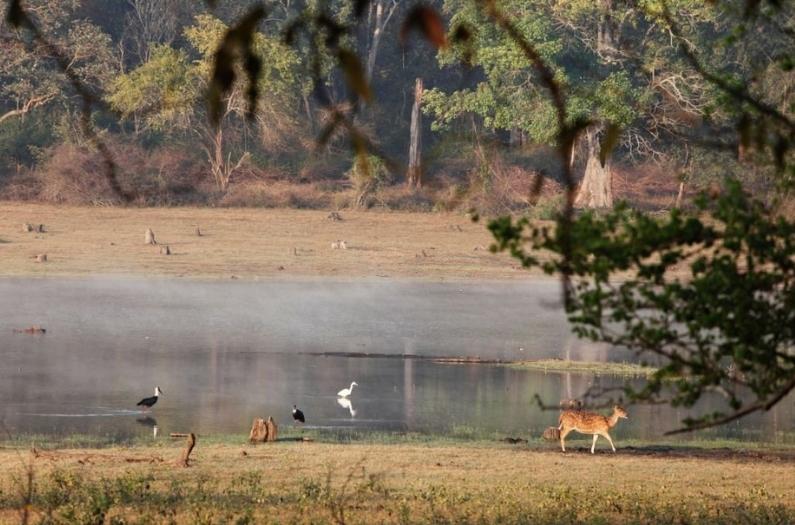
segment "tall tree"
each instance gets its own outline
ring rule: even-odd
[[[675,140],[681,137],[681,129],[698,125],[715,93],[677,53],[679,47],[667,37],[667,31],[657,15],[629,2],[603,0],[599,2],[533,0],[528,2],[503,2],[501,6],[511,17],[521,37],[534,46],[542,60],[552,68],[558,81],[568,92],[566,114],[570,122],[586,122],[569,160],[578,171],[581,183],[575,201],[578,206],[592,208],[611,207],[613,202],[611,166],[614,146],[623,156],[655,160]],[[474,1],[466,0],[447,0],[444,7],[451,15],[451,26],[471,27],[475,35],[471,44],[475,51],[473,63],[483,74],[476,86],[449,91],[434,89],[427,94],[425,110],[434,116],[436,128],[443,128],[466,114],[478,115],[486,129],[520,132],[536,143],[552,144],[560,132],[554,108],[530,60],[524,55],[513,37],[493,25]],[[689,35],[700,40],[715,27],[715,15],[696,2],[681,1],[678,6],[695,21]],[[468,48],[440,53],[441,65],[453,64]]]
[[[109,103],[133,123],[133,129],[138,133],[152,130],[188,132],[199,136],[212,175],[220,191],[227,190],[234,174],[250,156],[250,152],[241,139],[250,125],[246,119],[247,111],[243,85],[239,82],[223,97],[217,126],[209,121],[203,96],[208,90],[215,53],[227,29],[221,21],[209,15],[201,15],[196,18],[196,24],[185,30],[185,36],[200,59],[190,63],[187,52],[167,46],[154,46],[149,60],[131,72],[119,76],[115,81],[108,97]],[[295,109],[302,87],[296,74],[297,56],[289,49],[271,37],[258,33],[255,39],[256,52],[266,66],[258,81],[261,92],[268,93],[268,97],[260,99],[254,113],[256,129],[267,133],[271,127],[279,127],[278,119],[290,118],[290,112]]]

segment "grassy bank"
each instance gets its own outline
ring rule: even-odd
[[[71,207],[10,203],[0,203],[0,249],[3,275],[40,276],[103,274],[123,274],[225,278],[247,278],[289,276],[357,278],[362,277],[394,277],[440,279],[501,279],[526,277],[528,272],[519,270],[509,256],[491,254],[487,249],[492,239],[484,224],[474,224],[464,215],[446,213],[359,212],[343,210],[340,221],[328,219],[328,212],[285,209],[138,208]],[[146,228],[152,228],[158,242],[169,246],[173,255],[161,255],[158,246],[145,245],[144,239]],[[22,231],[25,223],[44,225],[45,233]],[[338,240],[345,240],[347,249],[332,249],[331,244]],[[35,263],[36,254],[47,254],[47,263]]]
[[[588,373],[596,375],[641,376],[647,376],[656,372],[656,368],[629,363],[576,361],[559,359],[545,359],[541,360],[531,360],[505,364],[510,368],[533,370],[554,373],[572,372],[583,373]]]
[[[583,445],[564,455],[549,447],[540,449],[491,443],[345,444],[284,442],[257,446],[199,441],[190,469],[175,466],[182,443],[169,443],[165,445],[28,452],[20,449],[0,449],[0,522],[19,522],[21,510],[29,499],[32,522],[135,523],[559,523],[589,522],[608,523],[789,523],[795,519],[795,459],[788,453],[747,454],[705,450],[703,454],[675,454],[668,451],[626,447],[614,455],[603,451],[592,457]]]

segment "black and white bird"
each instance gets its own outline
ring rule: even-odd
[[[298,409],[296,405],[293,405],[292,415],[294,420],[301,423],[305,423],[305,416],[303,412],[299,409]]]
[[[157,403],[159,396],[163,393],[159,386],[155,386],[154,396],[145,398],[138,402],[136,406],[142,406],[149,409]]]

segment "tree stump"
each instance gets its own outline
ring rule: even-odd
[[[153,232],[150,228],[147,228],[145,236],[145,244],[150,245],[156,245],[157,243],[155,239],[155,236]]]
[[[179,466],[186,467],[190,466],[189,462],[189,458],[191,453],[195,446],[196,442],[196,437],[194,433],[190,433],[187,438],[186,447],[183,451],[182,455],[178,463]]]
[[[268,430],[267,439],[268,442],[275,442],[277,438],[278,431],[278,427],[273,418],[269,416],[267,421],[266,426]]]
[[[262,418],[255,418],[252,423],[252,426],[250,431],[249,440],[252,443],[263,443],[276,441],[278,431],[278,427],[272,417],[268,417],[267,421]]]
[[[267,441],[268,434],[268,430],[267,425],[265,420],[261,418],[255,418],[253,421],[252,426],[250,431],[249,440],[252,443],[258,443]]]
[[[543,432],[542,439],[549,441],[558,441],[560,438],[560,430],[556,427],[549,427]]]
[[[160,254],[163,255],[171,255],[171,253],[170,249],[168,245],[162,245],[160,248]]]

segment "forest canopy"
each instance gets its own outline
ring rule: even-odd
[[[471,0],[439,0],[417,6],[407,0],[374,0],[370,2],[267,2],[254,22],[251,55],[230,53],[235,81],[210,114],[205,96],[214,85],[213,59],[226,32],[250,14],[257,3],[174,0],[31,0],[19,3],[47,41],[47,45],[6,17],[0,30],[5,60],[0,68],[0,194],[5,198],[84,203],[117,201],[113,186],[93,171],[105,161],[82,122],[83,95],[91,95],[90,121],[117,161],[119,183],[140,204],[202,204],[318,207],[378,205],[419,209],[477,209],[486,214],[521,212],[548,217],[561,204],[565,174],[553,151],[560,131],[555,106],[534,66],[513,36],[493,20],[484,6],[493,5],[508,16],[518,35],[532,45],[566,94],[566,122],[589,121],[575,140],[568,163],[578,183],[577,208],[608,208],[621,199],[643,209],[668,209],[690,204],[699,191],[740,176],[747,188],[767,201],[783,194],[773,162],[750,162],[750,155],[775,157],[775,148],[749,146],[782,139],[773,127],[757,125],[750,104],[736,104],[709,76],[714,75],[788,117],[792,117],[792,6],[763,2],[750,13],[745,2],[670,1],[666,2],[507,0],[494,3]],[[357,142],[381,157],[389,173],[355,177]],[[408,184],[413,112],[415,120],[417,180]],[[258,65],[256,85],[247,85],[245,58]],[[437,35],[427,32],[425,13],[439,13]],[[248,107],[248,90],[259,92],[256,109]],[[544,181],[540,199],[532,196],[538,177]],[[606,138],[612,143],[608,156],[602,153]],[[17,2],[2,1],[7,14]]]

